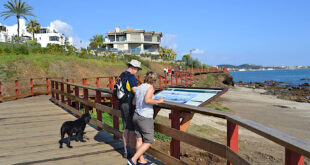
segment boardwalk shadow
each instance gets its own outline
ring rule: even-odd
[[[69,139],[67,136],[66,138],[62,139],[62,143],[65,144],[69,149],[68,145],[69,143]],[[77,142],[78,140],[79,142],[79,138],[75,136],[73,136],[70,138],[70,142],[73,141]],[[61,142],[61,138],[58,142],[59,144]]]
[[[123,146],[123,142],[120,140],[115,140],[113,135],[103,130],[101,130],[94,136],[94,140],[98,141],[99,142],[103,142],[110,145],[110,146],[114,148],[114,150],[118,152],[118,153],[122,155],[124,151]],[[154,164],[159,165],[163,165],[165,164],[155,159],[148,155],[145,155],[145,158],[153,162]]]
[[[123,155],[124,150],[123,147],[123,142],[120,140],[115,140],[113,134],[111,134],[103,130],[100,131],[99,130],[95,136],[94,135],[94,140],[98,141],[99,142],[105,143],[109,145],[116,151],[121,155]],[[164,165],[164,163],[160,162],[161,161],[155,159],[150,156],[145,154],[145,158],[146,158],[154,163],[154,164],[159,165]],[[67,109],[60,106],[56,104],[50,99],[50,101],[63,110],[67,112],[73,116],[78,118],[79,116],[76,115],[72,113]],[[90,123],[88,123],[88,126],[90,126],[97,130],[98,130],[98,127]],[[63,143],[67,145],[68,143],[68,138],[64,138],[64,139]],[[75,137],[73,137],[69,140],[72,141],[73,141],[77,138]]]

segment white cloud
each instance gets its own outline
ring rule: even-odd
[[[161,43],[163,47],[173,48],[171,49],[175,50],[179,47],[178,46],[175,42],[175,41],[177,37],[177,35],[173,34],[164,34],[162,38],[162,39]]]
[[[73,34],[73,27],[72,29],[71,25],[68,24],[59,20],[56,20],[50,23],[50,27],[55,29],[60,33],[62,33],[66,35],[67,36],[72,36]]]
[[[60,33],[66,34],[65,35],[65,36],[74,38],[73,39],[73,45],[77,47],[78,48],[85,48],[89,45],[89,41],[85,41],[79,38],[74,32],[72,26],[67,23],[60,20],[56,20],[50,23],[50,27],[55,29]]]
[[[196,49],[195,49],[191,52],[194,54],[204,54],[205,53],[204,50]]]

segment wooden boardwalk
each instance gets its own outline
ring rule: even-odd
[[[64,143],[64,148],[60,149],[58,142],[60,138],[60,127],[64,121],[75,120],[76,118],[50,101],[50,96],[39,96],[2,103],[0,105],[0,165],[15,164],[55,164],[59,165],[72,164],[85,164],[89,165],[102,164],[112,165],[117,164],[126,164],[127,160],[122,157],[123,146],[121,141],[117,140],[113,140],[113,136],[103,131],[99,131],[88,125],[85,130],[86,132],[86,143],[71,141],[72,149],[68,148]]]

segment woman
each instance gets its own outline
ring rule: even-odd
[[[136,109],[133,117],[133,121],[137,138],[136,147],[137,150],[135,154],[132,158],[128,160],[128,164],[131,165],[135,165],[137,164],[137,160],[140,159],[140,164],[142,165],[146,165],[151,164],[153,163],[147,161],[143,156],[143,155],[146,151],[152,144],[154,140],[154,126],[153,113],[154,115],[153,106],[154,104],[158,104],[164,102],[163,98],[156,100],[153,99],[154,92],[153,83],[156,81],[157,77],[156,73],[149,71],[148,73],[147,71],[144,81],[145,82],[138,87],[137,87],[135,96],[134,101],[136,105]]]

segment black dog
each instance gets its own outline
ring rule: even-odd
[[[60,144],[59,148],[62,148],[63,140],[66,132],[68,135],[68,140],[67,147],[72,148],[72,146],[70,146],[70,141],[73,135],[74,132],[76,137],[76,138],[80,138],[81,143],[82,142],[85,142],[85,140],[83,140],[84,128],[85,130],[86,124],[90,122],[91,116],[88,114],[83,114],[80,118],[74,121],[67,121],[63,123],[61,128],[60,130],[61,136],[61,140],[59,140],[59,144]],[[78,141],[77,139],[75,140]]]

